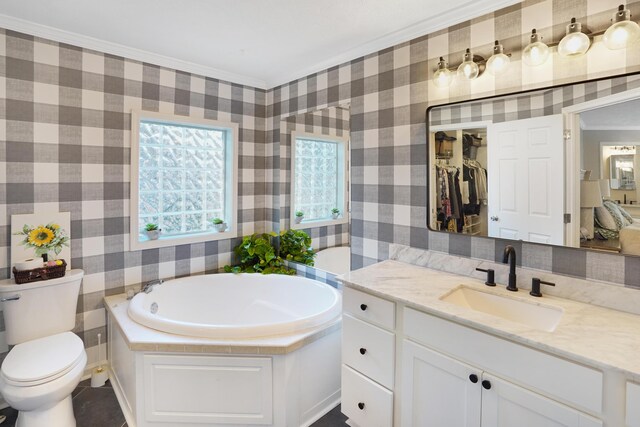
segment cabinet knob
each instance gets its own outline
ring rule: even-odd
[[[491,389],[491,385],[490,381],[486,380],[483,380],[482,383],[483,388],[487,390]]]
[[[367,305],[365,304],[361,304],[360,307],[361,310],[364,311],[367,309]]]
[[[359,404],[357,405],[360,410],[363,410],[365,406],[366,405],[362,402],[359,402],[361,403],[357,403]]]
[[[361,355],[366,355],[364,354],[368,351],[364,348],[360,348],[359,351]]]
[[[470,376],[469,374],[469,379],[473,384],[474,382],[474,384],[478,382],[478,376],[476,374],[472,374]]]

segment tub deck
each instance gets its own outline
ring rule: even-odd
[[[109,315],[113,316],[124,339],[131,351],[160,351],[190,353],[208,353],[246,355],[277,355],[288,354],[341,328],[341,319],[337,319],[328,326],[324,326],[319,330],[313,330],[291,335],[239,340],[221,340],[184,336],[162,332],[141,325],[132,320],[127,313],[128,301],[125,294],[104,297],[104,299]]]

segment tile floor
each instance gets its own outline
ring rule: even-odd
[[[90,388],[90,380],[85,380],[79,384],[72,394],[74,411],[77,423],[77,427],[127,427],[126,422],[109,381],[101,388]],[[340,406],[338,406],[331,411],[312,425],[311,427],[346,427],[346,418],[340,411]],[[17,416],[17,411],[12,408],[4,408],[0,413],[7,416],[6,421],[0,425],[0,427],[14,427]]]

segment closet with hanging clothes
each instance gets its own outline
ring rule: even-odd
[[[431,227],[438,230],[482,236],[488,236],[488,226],[487,203],[488,199],[487,172],[486,128],[453,128],[444,130],[437,129],[430,132],[431,181],[430,190],[432,206]]]

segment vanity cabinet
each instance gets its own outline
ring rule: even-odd
[[[393,414],[395,373],[395,303],[346,287],[343,292],[343,330],[342,353],[342,412],[349,417],[350,425],[362,427],[389,427],[393,425]]]
[[[412,427],[435,426],[462,427],[484,427],[538,426],[547,425],[573,427],[602,427],[602,422],[569,407],[515,385],[472,366],[451,358],[408,340],[404,340],[403,355],[402,426]],[[548,424],[551,419],[554,424]]]
[[[629,382],[627,382],[626,387],[626,423],[627,427],[640,427],[640,384]]]

